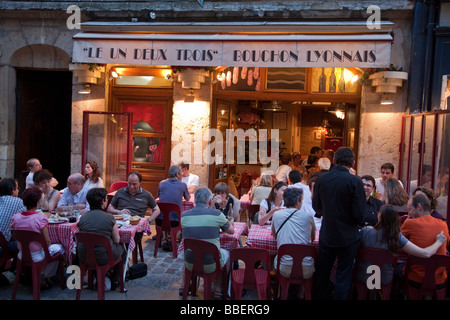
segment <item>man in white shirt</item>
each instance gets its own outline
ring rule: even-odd
[[[28,170],[29,170],[29,173],[26,178],[26,189],[30,187],[35,185],[33,179],[35,171],[36,172],[40,170],[42,170],[42,166],[38,158],[32,158],[27,161],[26,165]],[[58,184],[58,181],[53,177],[50,182],[51,187],[55,188]]]
[[[198,187],[199,185],[199,178],[197,175],[189,173],[189,164],[180,163],[180,168],[181,166],[182,182],[183,182],[187,185],[189,193],[193,194]]]
[[[392,163],[384,163],[381,167],[381,178],[379,178],[375,179],[376,183],[376,188],[377,198],[382,201],[384,201],[385,185],[385,181],[389,180],[388,179],[393,177],[394,171],[394,167]],[[401,181],[399,181],[402,186],[403,187]]]

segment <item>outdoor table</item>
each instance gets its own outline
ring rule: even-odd
[[[248,228],[246,223],[240,222],[235,222],[234,225],[234,234],[229,234],[224,232],[220,232],[220,247],[227,250],[227,251],[231,251],[233,249],[241,246],[241,242],[240,239],[241,235],[247,235],[248,233]],[[184,246],[183,239],[178,247],[178,254],[180,254],[184,252]]]
[[[67,262],[71,265],[72,260],[72,256],[71,254],[75,247],[75,241],[74,239],[75,233],[79,231],[77,226],[77,222],[72,223],[66,222],[67,223],[48,224],[48,231],[50,240],[52,244],[60,244],[64,247]]]
[[[50,242],[53,244],[57,243],[62,245],[65,251],[66,259],[70,265],[72,262],[72,253],[76,247],[75,234],[80,231],[77,226],[77,222],[72,223],[67,223],[49,224],[48,226]],[[127,245],[127,256],[136,249],[136,245],[134,239],[136,232],[145,232],[151,229],[150,228],[147,218],[141,218],[139,224],[134,225],[123,226],[119,228],[120,243]],[[128,259],[126,260],[124,270],[124,277],[128,266]]]

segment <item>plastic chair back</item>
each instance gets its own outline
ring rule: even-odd
[[[120,265],[119,271],[122,276],[123,272],[122,256],[115,260],[112,251],[110,240],[105,236],[97,233],[89,232],[77,232],[75,235],[78,246],[82,243],[85,248],[86,256],[85,261],[80,261],[80,272],[83,276],[86,272],[86,270],[96,270],[97,280],[98,300],[105,300],[105,286],[104,288],[106,273],[109,270],[119,263]],[[108,263],[104,265],[98,265],[94,249],[99,246],[103,246],[107,250],[108,258]],[[91,272],[89,275],[89,287],[92,287],[93,280]],[[123,277],[120,276],[121,282],[121,292],[124,292],[124,286]],[[76,299],[79,300],[81,295],[81,289],[78,289]]]
[[[447,283],[445,283],[439,288],[437,288],[435,276],[439,268],[445,268],[448,274],[450,270],[450,256],[436,254],[428,258],[421,258],[409,255],[405,270],[405,277],[408,299],[413,300],[420,300],[425,295],[436,297],[437,300],[445,300],[446,296],[446,289]],[[408,276],[412,266],[416,266],[419,265],[425,267],[425,275],[421,285],[420,289],[411,286],[408,282]]]
[[[260,205],[258,204],[251,204],[248,209],[248,214],[249,224],[257,224],[258,222],[259,221],[255,220],[255,215],[259,212],[260,208]]]
[[[357,271],[360,263],[364,262],[368,262],[372,265],[378,266],[381,270],[383,266],[387,264],[393,266],[393,270],[395,270],[398,261],[398,257],[387,250],[382,249],[370,248],[362,248],[358,250],[358,251],[354,268],[355,272]],[[354,279],[358,295],[358,300],[365,300],[367,295],[368,288],[365,282],[363,283],[355,278]],[[384,285],[381,285],[381,292],[383,300],[389,300],[393,282],[393,277],[390,282]]]
[[[243,288],[257,288],[258,293],[258,297],[260,300],[271,299],[270,280],[270,255],[268,251],[264,249],[258,248],[243,247],[233,249],[230,253],[230,264],[232,265],[239,260],[243,261],[245,264],[245,268],[239,268],[235,270],[231,270],[231,282],[232,288],[231,295],[231,299],[235,299],[240,300]]]
[[[33,290],[33,300],[40,300],[40,273],[47,264],[56,260],[59,260],[59,264],[61,283],[61,287],[64,288],[63,254],[59,253],[52,256],[49,253],[47,244],[43,235],[37,232],[26,230],[12,230],[12,237],[20,243],[22,258],[17,260],[16,276],[12,296],[13,301],[16,296],[17,288],[21,272],[23,266],[32,266]],[[30,245],[33,242],[40,244],[43,249],[45,256],[43,260],[38,262],[33,262],[31,255]]]
[[[285,300],[287,299],[289,284],[304,284],[305,300],[311,300],[312,294],[313,277],[306,279],[303,278],[302,260],[306,257],[312,257],[316,263],[317,249],[314,245],[300,244],[284,244],[279,247],[277,257],[277,265],[276,276],[281,288],[281,292],[280,299]],[[288,255],[292,257],[293,261],[292,270],[289,278],[286,278],[280,273],[279,268],[281,263],[281,259],[283,255]]]
[[[112,192],[128,186],[128,182],[126,181],[116,181],[110,186],[109,193],[111,193]]]
[[[227,285],[228,281],[227,272],[227,265],[221,268],[220,261],[220,254],[218,248],[213,243],[203,240],[188,238],[184,238],[184,254],[186,258],[186,251],[190,250],[194,260],[192,270],[189,270],[185,265],[185,276],[183,296],[183,300],[186,300],[188,292],[190,291],[194,297],[196,290],[196,277],[203,277],[204,281],[204,299],[209,301],[211,294],[211,287],[214,280],[222,273],[222,293],[225,298],[227,295]],[[216,267],[213,273],[206,274],[204,271],[204,265],[203,260],[205,256],[212,256]]]
[[[178,204],[166,202],[157,202],[158,207],[163,215],[162,225],[160,226],[156,225],[155,227],[157,232],[157,236],[155,245],[154,256],[156,258],[158,250],[160,246],[161,242],[161,235],[163,231],[170,232],[171,236],[171,242],[172,246],[173,258],[177,258],[177,246],[176,237],[177,233],[181,228],[181,212],[180,208]],[[172,227],[170,221],[169,214],[172,212],[176,212],[178,216],[179,225],[176,227]]]

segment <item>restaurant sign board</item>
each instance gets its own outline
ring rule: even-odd
[[[170,40],[153,40],[149,39],[139,40],[117,39],[75,39],[72,60],[77,63],[152,65],[218,66],[259,67],[339,67],[378,68],[390,66],[391,41],[362,40],[354,41],[230,41],[226,40],[214,41],[208,41],[194,40],[190,41]]]

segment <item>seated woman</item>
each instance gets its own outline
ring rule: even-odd
[[[407,205],[409,198],[408,194],[406,192],[398,180],[394,178],[388,178],[385,183],[385,193],[384,200],[385,204],[389,204],[393,206],[398,211],[407,212]]]
[[[36,172],[33,177],[34,184],[38,187],[43,191],[40,203],[38,209],[44,211],[50,211],[55,210],[60,199],[61,194],[58,190],[54,189],[51,185],[51,181],[53,177],[52,173],[45,169],[43,169]]]
[[[126,251],[121,243],[117,224],[115,218],[110,214],[105,211],[107,206],[107,190],[103,188],[93,188],[88,191],[86,198],[90,206],[90,211],[83,215],[77,225],[80,232],[91,232],[101,234],[105,236],[110,240],[112,252],[115,260],[122,256],[122,263],[126,262]],[[115,290],[118,286],[120,277],[119,266],[118,263],[114,268],[110,279],[111,281],[111,290]],[[108,263],[108,256],[105,248],[100,246],[96,252],[97,261],[100,265]],[[86,256],[85,247],[80,243],[77,249],[80,261],[85,261]]]
[[[284,207],[283,194],[287,188],[287,184],[279,180],[273,187],[267,199],[262,200],[260,204],[260,210],[258,214],[258,222],[261,226],[266,224],[270,224],[270,222],[274,213]]]
[[[252,190],[249,196],[252,205],[255,204],[260,204],[262,200],[266,199],[269,195],[271,191],[272,187],[272,176],[268,174],[262,174],[259,180],[258,185],[254,188]]]
[[[378,223],[372,228],[365,228],[361,229],[362,235],[362,240],[361,244],[362,248],[374,248],[387,250],[396,255],[400,249],[408,254],[419,257],[427,258],[435,254],[441,245],[447,241],[445,236],[441,233],[436,235],[436,242],[430,246],[425,248],[421,248],[417,246],[404,237],[400,231],[399,216],[393,205],[384,204],[381,208],[378,214]],[[381,281],[382,285],[389,283],[392,279],[394,273],[393,266],[383,266],[381,273]],[[366,271],[370,264],[362,262],[357,272],[357,279],[365,283],[369,275]]]
[[[236,221],[239,221],[240,205],[240,201],[233,196],[233,195],[229,193],[228,189],[228,185],[224,182],[219,182],[214,188],[214,196],[212,200],[213,208],[220,210],[227,218],[232,218]]]
[[[44,215],[36,212],[39,203],[43,193],[37,186],[33,186],[23,191],[22,198],[23,202],[27,210],[20,213],[15,214],[12,218],[11,228],[14,230],[27,230],[37,232],[42,234],[48,246],[48,250],[51,256],[59,252],[64,253],[64,250],[61,244],[51,244],[48,231],[48,218]],[[58,265],[58,261],[53,261],[45,267],[41,276],[41,289],[46,289],[50,287],[50,283],[49,279],[55,276]],[[32,261],[37,262],[41,261],[46,257],[43,249],[38,243],[31,250]],[[19,248],[18,258],[21,259],[21,247],[19,242],[18,245],[18,250]]]
[[[419,186],[413,192],[413,196],[417,194],[421,194],[427,197],[430,202],[431,207],[431,211],[430,215],[438,219],[444,220],[445,221],[444,217],[436,210],[438,203],[436,194],[433,189],[427,187]]]
[[[297,152],[294,152],[292,155],[292,161],[290,165],[292,170],[297,170],[301,172],[302,174],[302,175],[306,172],[306,168],[300,163],[302,163],[301,154]]]
[[[85,182],[84,187],[88,190],[92,188],[104,188],[104,184],[102,178],[100,177],[101,173],[96,162],[94,161],[90,161],[86,163],[85,168]]]

